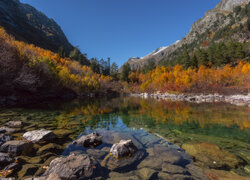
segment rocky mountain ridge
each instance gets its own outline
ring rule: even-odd
[[[182,39],[169,46],[163,50],[159,53],[154,54],[154,53],[148,55],[142,58],[134,58],[130,59],[126,62],[130,64],[131,69],[138,69],[143,67],[149,63],[152,59],[157,65],[161,60],[169,61],[173,60],[182,50],[184,45],[189,46],[189,49],[193,49],[206,40],[207,36],[214,36],[215,32],[231,24],[230,23],[234,26],[238,26],[242,24],[246,23],[247,19],[245,18],[241,19],[241,21],[232,23],[232,21],[235,21],[235,18],[232,13],[236,6],[243,6],[249,3],[250,0],[222,0],[214,9],[207,11],[204,17],[196,21],[192,26],[188,34]],[[231,39],[241,42],[249,42],[250,38],[249,34],[234,34]]]
[[[73,46],[69,43],[65,35],[58,24],[54,20],[49,18],[44,14],[33,7],[27,4],[23,4],[18,0],[0,0],[0,26],[4,27],[7,32],[12,35],[18,40],[33,44],[42,48],[52,50],[50,51],[57,52],[61,46],[68,53],[73,50]]]

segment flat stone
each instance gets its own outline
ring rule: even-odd
[[[87,154],[93,156],[94,158],[99,160],[104,158],[107,154],[107,152],[101,150],[93,149],[88,149],[87,152]]]
[[[6,142],[14,139],[12,138],[14,137],[8,136],[10,135],[0,134],[0,146]]]
[[[153,178],[153,177],[157,172],[155,170],[148,168],[142,168],[138,170],[137,171],[138,175],[143,179],[147,180]]]
[[[23,125],[22,121],[10,121],[6,123],[6,126],[10,127],[14,128],[12,127],[17,128],[24,126]]]
[[[84,136],[81,137],[73,142],[73,144],[75,144],[83,146],[87,148],[91,147],[92,148],[99,146],[101,143],[102,145],[102,136],[101,136],[97,133],[91,133],[91,134]]]
[[[165,163],[162,165],[162,171],[169,174],[177,174],[190,175],[190,173],[186,170],[188,169],[182,168],[184,167],[169,164]]]
[[[42,129],[40,130],[36,130],[27,132],[23,135],[23,139],[24,138],[29,141],[33,143],[36,143],[46,141],[50,141],[56,138],[56,136],[53,132],[49,130]]]
[[[139,180],[142,179],[137,176],[129,172],[130,173],[122,173],[114,172],[110,172],[109,175],[110,179],[109,177],[108,180]]]
[[[31,149],[32,151],[31,145],[30,143],[22,141],[18,141],[12,140],[14,141],[9,141],[5,143],[0,147],[0,151],[2,152],[9,153],[14,156],[20,155],[23,154],[27,154]]]
[[[138,168],[148,168],[156,170],[161,171],[162,163],[163,163],[161,159],[159,157],[153,156],[152,156],[145,158],[138,166]]]
[[[190,174],[191,172],[192,177],[194,177],[194,179],[209,180],[209,179],[208,177],[202,169],[196,166],[192,163],[193,164],[189,164],[186,166],[186,170],[187,169]]]
[[[90,156],[86,155],[82,154],[84,155],[70,155],[66,157],[62,157],[52,160],[47,170],[44,174],[44,176],[47,176],[53,173],[57,174],[61,179],[69,179],[69,180],[73,179],[77,179],[81,177],[83,178],[86,177],[90,177],[93,173],[93,165],[94,167],[93,161],[88,157]]]
[[[195,180],[193,177],[179,174],[172,175],[167,173],[161,172],[159,172],[158,175],[158,179],[161,180]]]

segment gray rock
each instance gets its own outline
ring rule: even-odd
[[[57,174],[53,173],[51,174],[50,174],[48,178],[45,180],[61,180],[61,179]]]
[[[4,127],[0,127],[0,133],[10,134],[15,132],[16,130],[15,129],[3,126]]]
[[[144,159],[138,166],[138,168],[142,168],[145,167],[157,170],[157,171],[161,171],[162,170],[162,166],[164,163],[178,166],[185,168],[185,166],[192,163],[191,157],[187,154],[183,152],[179,152],[176,150],[169,150],[166,148],[153,148],[148,151],[149,155],[149,156]]]
[[[103,137],[101,136],[97,133],[93,132],[95,133],[92,133],[88,135],[80,137],[79,139],[74,141],[73,144],[75,144],[83,146],[88,148],[89,147],[93,148],[99,146],[102,142],[101,138]]]
[[[53,132],[49,130],[42,129],[40,130],[36,130],[27,132],[23,135],[23,139],[24,138],[29,141],[33,143],[36,143],[46,141],[50,141],[56,138],[56,136]]]
[[[13,137],[3,134],[0,134],[0,146],[6,142],[14,139],[13,138]]]
[[[113,156],[109,154],[110,155],[107,155],[101,163],[102,166],[115,171],[128,169],[135,165],[141,161],[145,154],[144,151],[137,151],[133,156],[125,158],[116,158]]]
[[[47,171],[44,174],[44,176],[48,176],[53,173],[58,175],[61,179],[68,180],[78,179],[78,178],[82,177],[82,178],[86,177],[90,177],[93,173],[93,168],[94,164],[92,159],[87,155],[75,155],[73,154],[66,157],[62,157],[52,160]]]
[[[103,159],[107,154],[109,152],[101,151],[103,150],[93,149],[89,149],[87,150],[87,154],[88,154],[96,159],[100,160],[104,160]]]
[[[204,173],[202,169],[192,164],[188,164],[186,167],[189,172],[191,173],[192,177],[194,177],[194,179],[201,180],[209,180],[208,176]]]
[[[27,142],[22,141],[18,141],[12,140],[14,141],[9,141],[5,143],[0,147],[0,151],[2,152],[9,153],[14,156],[15,156],[28,153],[28,151],[32,149],[30,144]]]
[[[115,144],[111,147],[110,152],[114,157],[118,158],[131,156],[136,152],[138,151],[137,147],[133,144],[132,140],[121,140],[120,142]]]
[[[10,121],[6,123],[6,126],[11,127],[17,128],[18,127],[22,127],[23,124],[22,121]]]
[[[164,163],[162,166],[162,171],[169,174],[179,174],[190,175],[190,173],[186,170],[188,169],[183,168],[183,167],[170,164]]]
[[[10,154],[5,153],[1,153],[0,151],[0,169],[3,169],[8,165],[14,161],[15,160],[8,155]]]
[[[139,176],[143,178],[141,179],[152,179],[153,177],[157,172],[155,170],[148,168],[143,168],[141,169],[140,169],[137,171]]]
[[[161,172],[159,172],[158,175],[158,179],[161,180],[195,180],[193,177],[180,174],[176,174],[172,175],[167,173]]]

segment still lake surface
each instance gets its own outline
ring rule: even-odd
[[[199,147],[201,152],[198,155],[190,151],[195,158],[194,163],[203,168],[211,168],[235,171],[237,174],[249,177],[250,173],[248,169],[250,165],[250,107],[244,106],[237,106],[225,103],[205,103],[199,104],[184,102],[178,102],[150,99],[144,99],[132,97],[117,97],[119,98],[102,99],[75,100],[71,102],[67,102],[47,103],[19,108],[0,109],[0,124],[2,125],[11,120],[22,120],[27,125],[13,135],[15,139],[21,139],[24,132],[43,128],[52,130],[61,138],[59,151],[54,152],[50,149],[42,154],[51,152],[55,155],[67,155],[76,150],[89,153],[95,154],[95,152],[69,144],[74,140],[83,135],[96,131],[100,133],[104,138],[104,144],[97,149],[105,149],[105,146],[110,147],[113,143],[117,143],[121,139],[132,139],[139,148],[146,150],[156,146],[168,147],[181,152],[180,147],[190,147],[190,145],[199,145],[194,147]],[[222,156],[215,154],[218,152],[205,152],[202,146],[209,147],[216,150],[218,146],[220,151],[230,153],[237,161],[233,166],[225,160],[224,164],[217,163],[214,161],[224,161]],[[198,156],[210,156],[214,156],[213,166]],[[35,163],[43,166],[46,160],[42,160]],[[19,173],[18,177],[28,175]],[[34,154],[31,156],[39,156],[43,157],[43,155]],[[135,167],[126,171],[134,171]],[[104,159],[99,153],[98,158]],[[27,163],[33,164],[32,161]],[[38,166],[37,175],[39,170]]]

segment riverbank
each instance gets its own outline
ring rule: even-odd
[[[210,94],[206,94],[208,95],[202,94],[178,94],[162,93],[159,92],[155,93],[130,93],[129,95],[133,97],[151,98],[168,100],[177,101],[185,101],[197,103],[205,103],[220,102],[224,102],[240,106],[249,106],[250,108],[250,94],[246,95],[228,95]]]

